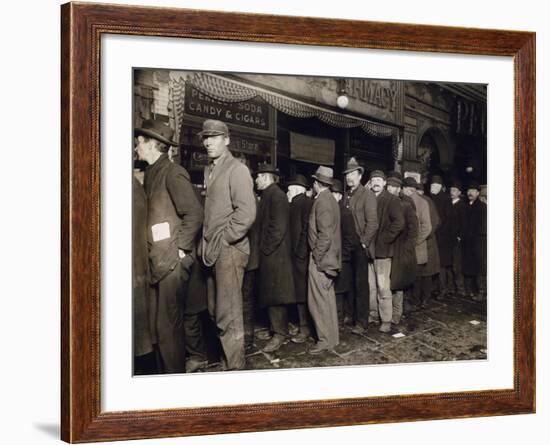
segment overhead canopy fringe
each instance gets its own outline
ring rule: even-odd
[[[360,128],[368,134],[377,137],[392,137],[393,147],[397,148],[398,138],[398,128],[382,124],[365,119],[336,112],[311,104],[306,103],[283,95],[254,86],[254,87],[218,75],[207,73],[195,73],[190,81],[192,86],[204,94],[216,100],[227,103],[242,102],[256,97],[260,97],[269,104],[279,111],[297,118],[310,118],[314,117],[325,123],[338,128]],[[176,124],[181,125],[185,92],[185,80],[181,79],[171,81],[171,90],[174,107]]]

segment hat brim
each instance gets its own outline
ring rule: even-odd
[[[320,176],[314,174],[314,175],[311,176],[318,181],[326,185],[332,186],[334,182],[334,181],[332,178]]]
[[[197,135],[201,138],[207,137],[210,136],[216,136],[223,135],[228,136],[228,134],[222,131],[214,130],[203,130],[197,133]]]
[[[364,172],[364,168],[360,166],[359,166],[349,169],[343,171],[344,176],[345,175],[354,171],[359,170],[361,173],[362,175]]]
[[[288,186],[296,185],[301,186],[305,188],[307,188],[309,185],[305,183],[296,181],[291,181],[286,184],[288,188]]]
[[[160,134],[156,132],[149,129],[140,128],[136,128],[134,129],[134,133],[137,137],[137,135],[143,135],[160,141],[171,146],[175,146],[179,145],[176,142],[166,138]]]
[[[270,170],[259,170],[254,174],[257,175],[263,173],[270,173],[277,176],[280,176],[280,172],[277,170],[278,171]]]

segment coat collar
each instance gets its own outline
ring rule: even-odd
[[[234,159],[230,151],[228,151],[218,158],[215,162],[209,163],[208,167],[205,170],[205,182],[207,187],[212,185],[219,176],[223,170],[222,166],[227,163]],[[211,169],[213,169],[212,175],[210,176]]]

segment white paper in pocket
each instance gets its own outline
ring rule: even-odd
[[[153,241],[156,242],[169,238],[170,238],[170,229],[169,224],[168,222],[164,222],[162,223],[156,224],[152,226],[152,233]]]

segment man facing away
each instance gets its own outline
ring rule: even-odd
[[[318,339],[317,344],[308,351],[312,354],[318,354],[335,347],[339,342],[338,323],[334,281],[341,267],[341,240],[340,213],[337,202],[332,195],[329,188],[333,183],[333,172],[332,168],[320,166],[312,177],[315,179],[313,187],[316,195],[311,211],[308,230],[308,240],[311,251],[308,273],[308,305],[315,327]]]
[[[141,127],[135,129],[136,143],[135,150],[139,159],[148,163],[145,174],[144,186],[147,197],[147,235],[151,284],[155,291],[154,310],[155,318],[153,327],[160,354],[160,372],[167,373],[185,372],[185,340],[184,329],[185,289],[196,255],[195,242],[203,220],[203,211],[192,186],[188,172],[181,166],[170,161],[167,154],[170,146],[178,145],[171,140],[173,133],[169,126],[160,121],[146,120]]]
[[[250,248],[247,234],[255,219],[256,211],[252,177],[247,167],[232,156],[229,147],[230,140],[229,131],[225,123],[217,120],[206,120],[199,135],[208,155],[209,163],[204,172],[204,181],[206,189],[205,208],[201,253],[204,264],[209,268],[208,307],[219,331],[218,335],[223,349],[222,366],[225,370],[242,369],[245,365],[242,287],[244,272],[248,262]]]

